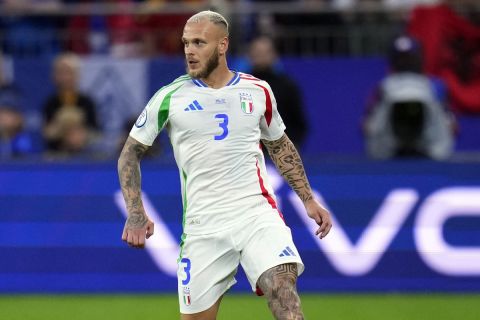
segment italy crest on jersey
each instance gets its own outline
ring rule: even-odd
[[[251,114],[252,113],[254,108],[253,103],[253,99],[251,95],[252,94],[244,93],[240,93],[240,102],[242,111],[247,114]]]
[[[191,305],[191,301],[190,288],[188,287],[183,287],[183,298],[184,304],[188,306]]]

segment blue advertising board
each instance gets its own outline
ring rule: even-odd
[[[334,226],[328,238],[319,241],[314,235],[315,224],[307,218],[300,202],[286,184],[270,169],[271,180],[276,190],[279,204],[306,266],[305,272],[299,279],[299,290],[321,292],[412,291],[480,291],[480,168],[479,164],[436,163],[428,161],[376,162],[345,160],[306,164],[312,186],[334,215]],[[182,211],[178,172],[175,166],[147,162],[142,165],[145,207],[156,224],[155,235],[144,250],[131,249],[120,240],[125,214],[114,163],[90,164],[4,164],[0,169],[0,293],[65,292],[176,292],[176,261],[181,230]],[[249,291],[249,284],[240,270],[234,290]]]

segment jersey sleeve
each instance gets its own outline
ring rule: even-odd
[[[130,136],[141,143],[146,145],[151,146],[161,130],[165,124],[160,128],[158,120],[164,94],[162,94],[162,89],[160,89],[150,100],[137,119],[130,132]]]
[[[260,121],[261,137],[262,140],[267,140],[272,141],[277,140],[282,137],[286,128],[282,119],[278,111],[277,106],[276,100],[270,86],[264,81],[260,87],[263,88],[265,96],[265,112]]]
[[[151,146],[161,130],[166,126],[169,120],[170,110],[170,102],[173,94],[182,86],[186,79],[179,78],[173,82],[173,83],[158,90],[156,94],[149,101],[132,128],[129,135],[136,140],[146,145]]]

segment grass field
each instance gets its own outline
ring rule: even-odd
[[[177,297],[173,295],[24,295],[12,296],[2,295],[0,299],[0,320],[75,320],[80,319],[85,320],[136,319],[149,320],[178,319]],[[319,319],[386,320],[424,320],[433,319],[437,320],[452,319],[469,320],[480,319],[480,295],[394,295],[390,294],[372,295],[312,295],[304,294],[301,299],[306,319]],[[273,319],[268,310],[264,299],[249,295],[241,295],[229,294],[223,299],[218,318],[220,320],[241,320]]]

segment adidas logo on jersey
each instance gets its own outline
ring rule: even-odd
[[[184,111],[202,111],[203,109],[203,107],[199,104],[197,100],[195,100],[185,108]]]
[[[292,249],[288,246],[279,254],[279,257],[290,256],[296,256],[296,255]]]

